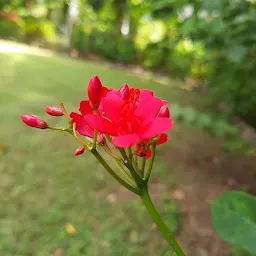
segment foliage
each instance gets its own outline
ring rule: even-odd
[[[49,21],[43,21],[45,20],[40,21],[36,20],[32,20],[27,22],[22,26],[21,27],[20,32],[23,37],[23,40],[26,42],[31,42],[36,41],[42,39],[48,41],[49,41],[54,38],[55,34],[55,27],[53,23]]]
[[[213,221],[214,228],[220,237],[225,241],[244,249],[253,254],[256,254],[256,246],[255,242],[256,232],[256,199],[254,196],[247,194],[243,192],[233,191],[223,193],[218,199],[211,201],[211,210]]]
[[[0,36],[3,38],[13,38],[17,37],[17,35],[19,32],[19,28],[18,24],[14,23],[11,23],[4,20],[0,20]]]
[[[227,104],[232,112],[244,116],[250,122],[254,115],[246,114],[254,110],[256,106],[256,88],[255,83],[256,75],[255,71],[256,63],[255,58],[256,50],[255,46],[256,38],[255,30],[256,18],[256,7],[253,1],[238,0],[236,1],[221,0],[215,1],[205,0],[203,1],[191,1],[193,9],[193,14],[183,22],[181,29],[184,34],[191,37],[195,41],[200,40],[204,42],[205,48],[208,52],[211,63],[211,67],[208,79],[208,83],[211,94],[217,101],[222,100]]]

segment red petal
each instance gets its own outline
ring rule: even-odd
[[[93,130],[88,124],[88,123],[84,121],[82,116],[76,113],[72,112],[70,115],[71,119],[72,117],[72,122],[76,124],[76,131],[80,134],[88,137],[93,138],[94,135]]]
[[[99,113],[103,116],[109,119],[114,122],[115,122],[119,120],[121,116],[121,108],[123,101],[121,98],[114,95],[110,95],[112,96],[108,96],[102,99],[99,109]]]
[[[149,120],[155,117],[156,117],[159,112],[162,105],[161,99],[150,96],[145,96],[147,97],[143,97],[139,102],[135,111],[135,115],[145,121],[145,120]]]
[[[163,133],[163,135],[162,133],[156,143],[158,145],[164,144],[168,139],[168,135],[165,133]]]
[[[146,155],[146,159],[150,158],[152,154],[152,152],[150,148],[149,148]]]
[[[145,125],[140,133],[141,139],[146,139],[154,137],[164,132],[165,132],[172,127],[172,119],[168,118],[163,118],[159,117],[161,118],[155,118]]]
[[[149,96],[153,96],[153,91],[147,90],[148,89],[144,89],[140,90],[140,97]]]
[[[93,112],[93,110],[91,106],[89,101],[87,100],[83,100],[80,102],[80,106],[79,111],[80,111],[82,115],[88,114],[92,114]]]
[[[161,100],[162,104],[163,107],[164,105],[168,104],[168,101],[164,100]]]
[[[105,97],[109,91],[112,91],[106,87],[103,86],[101,90],[101,98]]]
[[[121,135],[117,137],[112,139],[112,142],[116,147],[125,148],[129,146],[131,146],[137,144],[139,141],[139,136],[135,134],[128,134],[126,135]]]
[[[98,115],[89,114],[84,116],[83,119],[85,121],[89,124],[89,126],[98,131],[104,134],[106,134],[112,136],[116,136],[118,133],[116,126],[111,122],[109,120],[105,119],[102,117]]]

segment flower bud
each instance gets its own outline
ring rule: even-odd
[[[100,103],[101,97],[102,85],[100,80],[99,80],[98,76],[93,76],[89,81],[87,90],[89,99],[93,107],[93,108],[98,109]]]
[[[138,151],[137,149],[136,155],[140,157],[142,157],[146,156],[147,153],[141,149],[139,149]]]
[[[55,106],[49,106],[45,108],[46,113],[52,116],[63,116],[64,114],[61,109]]]
[[[164,117],[169,118],[170,116],[169,110],[168,107],[165,107],[161,109],[158,115],[158,117]]]
[[[104,134],[98,134],[97,138],[97,142],[102,145],[104,144],[105,140],[104,136],[102,135]]]
[[[23,114],[25,115],[21,115],[21,120],[28,126],[41,129],[47,129],[48,127],[47,123],[43,120],[36,116],[31,114]]]
[[[151,157],[151,152],[150,148],[149,148],[146,153],[145,149],[144,151],[141,146],[138,146],[137,150],[136,155],[140,157],[145,157],[145,155],[147,159]]]
[[[84,146],[81,146],[77,148],[74,153],[75,156],[83,154],[83,153],[85,150]]]
[[[130,91],[127,84],[123,84],[119,90],[121,97],[123,100],[128,100],[130,97]]]

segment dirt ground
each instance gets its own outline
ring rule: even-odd
[[[239,189],[248,191],[256,195],[256,156],[250,158],[243,156],[233,154],[225,151],[220,147],[221,139],[213,138],[202,131],[192,130],[193,135],[184,128],[179,127],[173,131],[172,137],[174,146],[165,152],[165,158],[168,162],[170,167],[180,166],[179,170],[176,174],[175,183],[179,184],[171,192],[172,197],[178,201],[180,216],[181,229],[178,235],[178,239],[181,243],[188,256],[226,256],[231,255],[231,247],[222,241],[215,233],[212,226],[210,215],[210,209],[207,200],[216,198],[224,192],[228,190]],[[179,144],[180,140],[183,144]]]

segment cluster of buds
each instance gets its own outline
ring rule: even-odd
[[[88,99],[80,102],[79,112],[72,112],[68,114],[63,104],[59,107],[53,106],[49,106],[45,108],[45,112],[53,117],[65,116],[67,120],[67,128],[52,127],[43,120],[36,116],[31,114],[25,114],[21,116],[22,121],[28,126],[40,129],[47,129],[65,131],[69,133],[78,141],[80,145],[74,152],[75,156],[83,154],[85,150],[90,151],[100,162],[110,174],[129,189],[136,193],[141,183],[148,181],[152,167],[157,146],[167,142],[168,136],[165,132],[172,127],[172,121],[167,105],[167,101],[162,100],[154,96],[152,91],[135,88],[129,88],[128,84],[123,84],[119,90],[104,87],[97,76],[93,76],[89,81],[87,89]],[[97,149],[99,147],[103,148],[116,164],[119,173],[114,172],[100,154]]]

